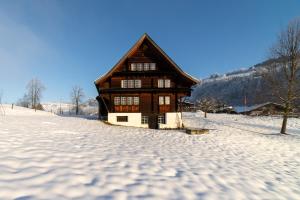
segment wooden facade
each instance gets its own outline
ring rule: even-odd
[[[158,120],[161,124],[163,118],[157,116],[164,116],[165,113],[181,112],[180,99],[191,94],[191,86],[197,83],[198,81],[181,70],[163,51],[147,34],[144,34],[137,42],[111,70],[103,76],[96,80],[95,83],[98,93],[97,99],[99,103],[99,117],[103,118],[107,117],[109,113],[140,113],[149,125],[150,128],[157,128]]]

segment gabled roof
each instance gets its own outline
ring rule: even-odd
[[[257,109],[265,106],[272,105],[277,106],[282,108],[284,107],[280,104],[272,102],[265,102],[267,103],[258,104],[250,106],[244,107],[246,106],[238,106],[234,107],[234,108],[237,113],[241,113],[253,111]]]
[[[101,82],[103,80],[109,77],[122,63],[126,61],[127,58],[135,52],[135,50],[139,48],[142,43],[146,40],[148,40],[162,55],[165,59],[169,61],[174,68],[181,74],[196,84],[199,83],[199,80],[184,72],[168,55],[153,41],[147,33],[146,33],[142,35],[142,36],[133,46],[117,63],[116,65],[105,74],[101,76],[97,79],[95,80],[95,84],[97,84]]]

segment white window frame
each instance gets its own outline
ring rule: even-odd
[[[137,71],[143,71],[143,63],[137,63]]]
[[[148,63],[144,63],[144,71],[149,71],[150,69],[150,64]]]
[[[133,105],[133,97],[127,97],[127,105]]]
[[[136,81],[132,80],[127,80],[128,83],[127,88],[134,88],[134,82]]]
[[[128,86],[128,80],[121,80],[121,88],[127,88]]]
[[[137,88],[141,88],[141,80],[134,80],[134,87]]]
[[[164,82],[164,87],[166,88],[170,88],[171,86],[171,80],[169,79],[165,79]]]
[[[133,97],[133,105],[139,105],[139,97]]]
[[[114,105],[120,105],[121,102],[120,97],[114,97]]]
[[[159,105],[164,105],[164,96],[159,96]]]
[[[121,105],[127,105],[127,97],[121,97]]]
[[[159,96],[158,102],[159,100],[159,105],[170,105],[171,102],[169,101],[171,101],[170,96]]]
[[[170,105],[170,96],[165,96],[164,99],[164,104],[166,105]]]
[[[136,63],[131,63],[130,68],[131,71],[136,71],[137,67],[136,69]]]
[[[156,84],[158,84],[158,88],[164,88],[164,79],[158,79],[158,83]]]

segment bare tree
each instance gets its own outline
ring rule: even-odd
[[[17,101],[16,105],[19,106],[27,108],[29,108],[30,104],[29,98],[27,94],[24,94],[24,96],[22,98]]]
[[[4,92],[0,91],[0,115],[4,115],[3,116],[5,115],[5,110],[3,106],[2,105],[2,101],[3,93]]]
[[[75,112],[77,116],[79,114],[80,104],[81,103],[84,96],[84,93],[82,88],[78,86],[74,86],[72,89],[71,93],[71,97],[72,103],[73,103],[75,107]]]
[[[282,31],[279,35],[276,44],[272,47],[270,51],[273,59],[278,60],[272,64],[266,76],[270,86],[272,95],[274,97],[281,102],[284,107],[282,127],[280,133],[286,134],[286,129],[288,117],[295,107],[296,100],[300,98],[299,91],[299,87],[300,59],[300,19],[297,19],[290,22],[285,30]]]
[[[217,107],[217,102],[214,98],[208,97],[204,97],[206,98],[202,98],[196,101],[197,108],[198,108],[204,112],[204,115],[206,119],[207,117],[207,112],[213,112]]]
[[[37,109],[40,107],[40,101],[42,97],[42,93],[45,89],[44,85],[42,83],[39,79],[35,78],[31,80],[30,80],[26,87],[27,89],[27,94],[29,98],[29,103],[30,101],[31,108],[36,110]]]

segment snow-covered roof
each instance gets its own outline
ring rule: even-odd
[[[259,108],[267,105],[271,104],[279,106],[283,106],[282,105],[272,102],[265,102],[267,103],[258,104],[250,106],[234,106],[234,110],[238,113],[248,112]]]

